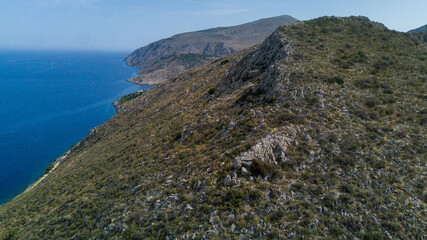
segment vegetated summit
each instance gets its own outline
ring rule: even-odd
[[[145,92],[136,98],[124,101],[122,110],[106,123],[94,130],[65,156],[42,182],[0,207],[0,238],[23,239],[178,239],[330,239],[422,239],[426,234],[426,113],[427,47],[411,34],[392,31],[364,17],[323,17],[280,27],[259,46],[247,49],[182,74]]]
[[[218,58],[260,43],[281,25],[297,22],[296,19],[286,15],[274,17],[262,19],[237,26],[227,27],[220,27],[200,31],[178,34],[171,37],[157,41],[136,50],[125,58],[127,64],[141,69],[138,76],[127,81],[139,84],[158,84],[187,70],[210,62]]]

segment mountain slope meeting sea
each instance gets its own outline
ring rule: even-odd
[[[66,158],[38,185],[0,207],[0,238],[18,239],[189,239],[423,239],[426,234],[426,125],[427,120],[426,99],[427,47],[410,34],[393,31],[364,17],[323,17],[280,27],[259,46],[247,49],[186,72],[123,103],[122,109],[110,120],[93,131],[69,152]]]
[[[184,71],[210,62],[218,58],[260,43],[281,25],[289,24],[298,21],[290,16],[284,15],[275,17],[262,19],[244,24],[230,27],[221,27],[193,32],[178,34],[168,38],[157,41],[136,50],[127,56],[125,60],[130,65],[141,69],[138,76],[128,80],[128,81],[139,84],[157,84],[163,82],[167,79],[176,76]]]
[[[110,103],[124,95],[147,87],[139,86],[123,81],[136,73],[136,69],[125,65],[122,59],[125,54],[120,52],[73,51],[0,50],[0,117],[0,205],[20,193],[45,172],[47,166],[85,136],[90,129],[103,123],[113,116],[115,111]]]

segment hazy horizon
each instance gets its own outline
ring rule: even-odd
[[[168,0],[156,2],[152,2],[131,0],[127,1],[111,0],[35,0],[30,2],[23,0],[2,0],[0,6],[0,49],[29,50],[78,50],[131,52],[135,49],[146,45],[154,41],[180,33],[222,26],[232,26],[260,19],[282,15],[289,15],[299,20],[306,20],[327,15],[341,16],[362,15],[386,25],[390,29],[405,32],[423,25],[427,23],[427,16],[424,11],[427,7],[427,1],[418,0],[398,1],[344,1],[333,0],[323,1],[309,0],[304,2],[287,0],[283,1],[274,0],[264,1],[223,0],[198,2],[193,0],[175,1]]]

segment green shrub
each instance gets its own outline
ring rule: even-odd
[[[144,91],[137,91],[139,92],[132,93],[121,97],[120,100],[122,103],[136,98],[137,97],[143,94]]]
[[[370,99],[369,99],[365,101],[365,105],[370,108],[371,108],[375,107],[378,103],[376,99],[372,98]]]
[[[54,167],[55,165],[55,161],[54,163],[50,164],[45,171],[44,175],[45,174],[46,174],[50,172]]]
[[[274,222],[280,222],[285,215],[285,211],[284,211],[280,209],[274,212],[270,215],[270,220]]]
[[[223,59],[225,60],[222,60],[220,64],[222,65],[226,64],[231,60],[227,59]]]
[[[211,95],[214,94],[216,90],[216,88],[210,88],[208,92],[210,96]]]

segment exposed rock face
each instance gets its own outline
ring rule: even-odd
[[[283,69],[280,69],[281,61],[286,61],[292,51],[292,40],[288,40],[284,34],[280,32],[275,32],[258,47],[249,53],[237,64],[232,68],[226,78],[224,78],[219,87],[225,90],[231,91],[235,88],[239,88],[243,84],[252,80],[261,81],[252,91],[254,93],[261,91],[270,94],[275,94],[274,87],[275,89],[277,83],[283,81],[284,77],[283,73]]]
[[[113,105],[116,111],[116,113],[117,113],[122,110],[123,105],[122,104],[121,100],[119,99],[115,101],[114,101],[112,105]]]
[[[263,19],[253,22],[231,27],[222,27],[193,32],[179,34],[150,44],[136,50],[125,58],[127,64],[141,69],[139,76],[128,80],[128,81],[140,84],[157,84],[175,76],[184,71],[209,62],[219,57],[228,55],[243,49],[260,43],[279,26],[291,23],[298,21],[287,15]]]
[[[241,154],[234,159],[233,164],[234,169],[239,171],[242,170],[242,167],[246,169],[241,172],[245,172],[251,169],[252,163],[254,159],[279,165],[286,161],[286,157],[285,153],[287,149],[288,144],[290,144],[294,137],[296,132],[293,128],[289,127],[289,136],[282,133],[277,133],[271,134],[260,140],[256,145],[252,146],[250,150]],[[231,184],[231,177],[230,182]]]

